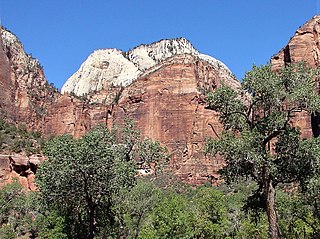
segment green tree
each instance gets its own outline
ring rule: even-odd
[[[195,219],[193,211],[189,205],[189,200],[183,195],[178,194],[174,192],[164,193],[160,198],[159,203],[155,205],[139,235],[139,239],[159,239],[165,238],[169,239],[182,238],[180,239],[194,238],[194,231]]]
[[[67,239],[66,227],[65,218],[55,211],[52,211],[46,215],[42,214],[38,214],[36,220],[36,229],[37,233],[40,238],[41,239]]]
[[[139,168],[144,170],[148,173],[153,170],[156,175],[158,171],[162,169],[162,168],[169,159],[168,149],[165,146],[161,146],[160,143],[147,138],[146,140],[140,141],[136,144],[136,148],[134,152],[135,152],[133,156],[135,160],[136,160],[139,167]]]
[[[259,67],[254,66],[252,70],[246,74],[240,89],[234,89],[224,86],[207,95],[208,107],[219,112],[219,118],[225,130],[218,140],[209,139],[206,150],[214,155],[219,154],[223,156],[227,164],[220,172],[227,182],[233,182],[243,178],[250,178],[256,182],[258,187],[254,194],[248,198],[248,205],[252,208],[262,208],[267,214],[269,225],[269,231],[271,238],[280,238],[275,205],[276,186],[280,183],[305,182],[314,172],[314,167],[319,157],[319,144],[315,143],[316,139],[301,141],[298,129],[293,126],[292,121],[297,114],[303,111],[313,113],[320,109],[320,101],[315,89],[315,82],[316,72],[302,64],[297,65],[289,65],[277,73],[273,72],[270,65]]]
[[[137,239],[139,236],[141,228],[145,225],[146,220],[153,208],[159,201],[159,197],[161,194],[161,190],[155,186],[152,182],[149,182],[141,178],[132,189],[123,189],[117,198],[117,201],[115,205],[115,209],[117,213],[120,223],[124,231],[122,234],[129,239]]]
[[[212,188],[205,187],[201,187],[196,190],[195,194],[192,198],[192,203],[190,206],[194,210],[195,215],[194,238],[224,238],[227,236],[230,226],[230,222],[228,218],[227,210],[227,206],[226,202],[225,197],[222,193]]]
[[[54,138],[46,143],[44,147],[44,151],[48,158],[40,167],[37,173],[37,183],[39,187],[41,201],[44,208],[60,212],[66,220],[69,236],[73,238],[86,238],[91,239],[99,235],[105,237],[100,233],[107,233],[109,236],[115,224],[114,214],[112,208],[114,201],[114,196],[123,188],[133,187],[135,180],[135,168],[132,161],[128,161],[126,157],[131,149],[126,142],[119,142],[114,132],[104,127],[98,127],[81,138],[77,140],[69,136],[62,136]]]
[[[0,193],[0,238],[16,238],[20,236],[28,234],[32,228],[33,218],[36,214],[36,204],[33,199],[33,195],[31,192],[27,193],[22,187],[20,183],[16,179],[13,182],[6,185],[1,188]]]

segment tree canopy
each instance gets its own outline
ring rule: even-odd
[[[246,74],[239,89],[233,89],[224,85],[213,92],[208,93],[207,97],[208,107],[219,112],[219,118],[225,130],[219,139],[209,139],[206,149],[208,153],[222,155],[226,161],[226,165],[221,171],[223,178],[228,182],[232,182],[247,178],[253,179],[258,186],[254,194],[247,199],[249,208],[263,209],[267,213],[269,224],[269,232],[272,238],[279,238],[280,235],[275,207],[275,187],[281,183],[306,183],[316,172],[315,165],[319,165],[320,151],[319,140],[314,138],[301,140],[299,128],[294,127],[293,121],[298,114],[304,111],[312,114],[320,110],[320,99],[316,91],[316,79],[318,75],[317,70],[313,70],[302,63],[297,65],[289,65],[277,73],[271,70],[271,64],[259,67],[254,66],[252,70]]]

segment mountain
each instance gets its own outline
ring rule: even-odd
[[[81,66],[79,70],[68,79],[62,88],[62,93],[68,92],[72,92],[78,95],[82,95],[87,94],[93,91],[97,91],[108,88],[111,86],[121,86],[125,87],[129,85],[144,74],[150,69],[157,65],[160,65],[168,59],[178,55],[189,54],[199,59],[199,60],[207,62],[217,68],[219,68],[227,74],[232,75],[229,69],[221,62],[210,56],[202,54],[195,49],[189,41],[184,38],[177,38],[179,39],[161,40],[161,41],[146,45],[141,45],[127,52],[115,49],[103,49],[93,52]]]
[[[70,134],[78,138],[100,123],[111,127],[116,124],[121,125],[127,117],[133,119],[143,138],[149,138],[160,141],[161,144],[167,146],[172,156],[169,166],[180,179],[191,184],[200,184],[209,181],[215,184],[219,176],[217,171],[225,164],[221,158],[209,158],[202,152],[207,137],[218,137],[222,130],[217,113],[206,108],[205,92],[212,91],[224,84],[237,88],[240,84],[227,67],[221,62],[210,56],[202,54],[195,49],[190,42],[183,38],[164,40],[146,45],[140,45],[127,52],[115,49],[104,49],[93,52],[77,71],[67,80],[60,93],[51,85],[46,80],[40,63],[30,55],[26,54],[21,43],[15,35],[5,29],[1,29],[0,48],[0,116],[16,126],[23,124],[30,130],[40,131],[47,138],[55,135]],[[319,37],[320,17],[316,16],[299,28],[285,47],[272,57],[271,63],[275,71],[289,63],[295,63],[302,60],[314,67],[319,65]],[[42,160],[41,156],[35,155],[16,154],[0,151],[0,181],[8,180],[14,175],[19,175],[32,188],[32,180],[38,163]],[[308,138],[319,132],[320,118],[303,113],[298,113],[293,123],[301,128],[303,138]]]
[[[78,136],[80,132],[84,132],[97,123],[90,123],[94,119],[100,120],[110,126],[116,124],[123,124],[124,118],[130,118],[134,120],[143,137],[159,141],[169,149],[172,154],[171,165],[174,173],[187,182],[194,184],[200,184],[209,180],[215,181],[218,177],[217,171],[221,168],[223,163],[221,159],[211,160],[204,155],[203,149],[206,138],[215,137],[221,132],[222,128],[218,122],[217,113],[207,109],[204,100],[204,91],[213,90],[223,84],[238,87],[239,83],[228,68],[221,62],[212,57],[199,53],[190,42],[183,38],[164,40],[147,45],[141,45],[128,52],[112,49],[98,50],[91,54],[81,66],[79,70],[70,77],[62,88],[62,92],[68,92],[81,96],[85,95],[89,102],[91,110],[86,111],[85,118],[80,125],[76,119],[72,125],[78,132],[66,132]],[[59,107],[55,107],[52,116],[54,118]],[[82,113],[74,113],[81,118]],[[65,128],[60,124],[59,129]],[[60,116],[56,118],[64,118]]]
[[[46,138],[53,135],[70,134],[78,138],[97,124],[105,124],[111,127],[115,124],[122,124],[125,118],[130,118],[134,120],[143,137],[157,140],[168,147],[172,156],[170,166],[175,174],[185,181],[194,184],[200,184],[209,180],[215,182],[218,177],[217,170],[221,168],[223,161],[218,158],[212,160],[203,155],[203,147],[207,137],[215,137],[221,132],[222,128],[218,121],[216,113],[207,109],[204,100],[204,93],[209,90],[213,90],[223,84],[239,87],[239,83],[227,67],[219,61],[211,57],[200,53],[184,38],[164,40],[147,45],[141,45],[128,52],[112,49],[98,50],[91,54],[76,73],[67,81],[62,90],[64,94],[60,94],[46,81],[40,63],[31,56],[25,53],[21,42],[9,31],[1,29],[2,43],[0,50],[0,79],[3,84],[2,91],[4,96],[0,103],[3,116],[11,122],[17,124],[25,124],[30,130],[39,130]],[[4,153],[6,172],[13,168],[8,157]],[[29,158],[22,155],[24,159],[24,164],[28,166]],[[22,169],[19,173],[22,177],[26,174]],[[5,178],[5,174],[0,177]]]

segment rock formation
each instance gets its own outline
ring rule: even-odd
[[[5,154],[1,153],[0,156],[0,187],[5,184],[11,182],[15,177],[20,182],[23,187],[29,190],[34,191],[36,188],[34,184],[34,179],[37,168],[42,161],[43,163],[44,157],[40,155],[33,155],[29,157],[22,153],[18,154],[14,153]]]
[[[276,71],[288,64],[292,63],[305,62],[312,67],[318,67],[320,63],[320,16],[315,16],[308,21],[296,31],[293,37],[289,40],[288,44],[275,55],[271,59],[271,63],[274,70]],[[294,124],[300,127],[303,138],[310,138],[313,134],[318,137],[320,130],[320,119],[318,115],[311,116],[305,112],[300,112],[302,113],[297,113],[297,117],[295,119]]]
[[[229,83],[233,86],[239,83],[230,77],[229,82],[223,82],[224,77],[229,77],[228,72],[224,72],[207,62],[201,60],[193,55],[186,54],[172,57],[166,60],[145,72],[140,78],[124,89],[118,102],[111,111],[111,116],[106,123],[110,124],[115,123],[120,124],[125,117],[134,119],[143,136],[156,140],[167,146],[172,155],[171,164],[174,173],[180,177],[183,181],[195,184],[203,183],[209,180],[216,180],[218,177],[217,172],[222,166],[224,162],[220,159],[210,159],[205,156],[203,152],[203,148],[205,141],[208,137],[217,137],[221,132],[222,128],[218,121],[217,114],[211,110],[205,108],[204,96],[203,92],[207,90],[213,90],[218,87],[223,83]]]
[[[282,67],[287,64],[292,63],[297,63],[301,61],[308,63],[310,66],[314,67],[319,65],[320,59],[320,16],[315,16],[308,21],[296,31],[293,37],[289,40],[288,44],[275,55],[272,57],[271,61],[274,71]]]
[[[157,65],[161,65],[161,63],[170,58],[177,55],[189,54],[209,63],[217,68],[221,68],[222,71],[228,72],[228,77],[224,80],[228,81],[232,78],[229,69],[221,62],[207,55],[201,54],[193,47],[191,43],[184,38],[177,38],[179,39],[163,40],[147,45],[141,45],[128,52],[124,52],[116,49],[110,49],[98,50],[91,54],[85,62],[81,65],[80,69],[69,78],[62,88],[62,93],[68,92],[72,92],[77,95],[82,95],[87,94],[93,91],[98,91],[103,89],[107,89],[111,86],[127,86],[144,74],[149,69]]]
[[[93,118],[105,120],[107,125],[122,124],[125,118],[130,118],[135,120],[142,136],[156,140],[167,146],[172,155],[171,166],[175,174],[185,181],[194,184],[217,179],[217,172],[222,166],[223,162],[219,159],[209,160],[203,153],[203,148],[206,138],[215,137],[220,133],[222,128],[219,124],[216,113],[205,108],[204,92],[214,89],[222,84],[238,87],[239,83],[225,65],[219,61],[209,56],[200,53],[184,38],[169,40],[163,40],[152,44],[139,46],[128,52],[123,52],[113,49],[100,50],[96,51],[82,64],[80,68],[66,83],[62,88],[62,92],[71,92],[80,96],[84,94],[90,97],[89,101],[100,108],[100,116],[95,117],[92,108],[86,117],[81,113],[73,113],[67,112],[71,127],[76,128],[74,119],[78,115],[84,118],[76,135],[87,130],[82,127],[87,123],[89,129]],[[110,97],[115,91],[114,100]]]
[[[210,136],[214,137],[222,131],[214,112],[205,108],[204,95],[205,90],[213,90],[221,84],[226,84],[236,87],[240,84],[225,65],[212,57],[199,53],[186,39],[182,38],[170,40],[164,40],[148,45],[141,45],[128,52],[123,52],[115,49],[97,50],[84,62],[78,71],[65,84],[62,91],[71,93],[62,95],[54,90],[45,80],[42,69],[38,61],[25,53],[22,45],[16,37],[10,32],[3,30],[2,34],[3,44],[0,53],[0,66],[1,70],[0,79],[4,84],[3,92],[11,97],[9,102],[2,101],[1,109],[5,112],[15,112],[9,119],[15,123],[24,123],[31,129],[39,130],[46,136],[68,134],[79,137],[96,125],[102,123],[110,126],[114,124],[121,124],[126,117],[134,119],[143,136],[157,140],[168,147],[172,155],[171,166],[176,174],[185,181],[196,184],[217,178],[217,171],[223,163],[220,159],[207,159],[202,151],[205,140]],[[9,179],[8,172],[14,173],[12,163],[7,156],[2,156],[1,166]],[[28,167],[24,166],[22,171],[18,173],[21,177],[28,178],[23,175],[32,175]],[[23,165],[28,165],[29,161],[25,158]],[[15,102],[12,106],[10,102]]]
[[[1,28],[0,53],[1,80],[2,86],[1,93],[1,111],[2,115],[12,122],[26,124],[31,129],[39,129],[42,117],[45,113],[47,106],[52,103],[58,92],[57,92],[55,88],[48,84],[47,80],[45,78],[42,67],[38,61],[30,55],[25,53],[23,46],[16,36],[9,31]]]

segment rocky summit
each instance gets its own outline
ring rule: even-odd
[[[153,67],[162,63],[172,57],[179,55],[188,54],[193,56],[202,61],[205,61],[217,68],[220,68],[231,75],[230,70],[221,62],[210,56],[199,53],[192,45],[189,41],[184,38],[177,38],[179,39],[163,40],[147,45],[141,45],[127,52],[115,49],[104,49],[98,50],[91,54],[85,62],[81,66],[79,70],[68,79],[62,88],[62,93],[68,92],[72,92],[78,95],[83,95],[91,92],[109,88],[111,86],[127,86],[140,77]]]

